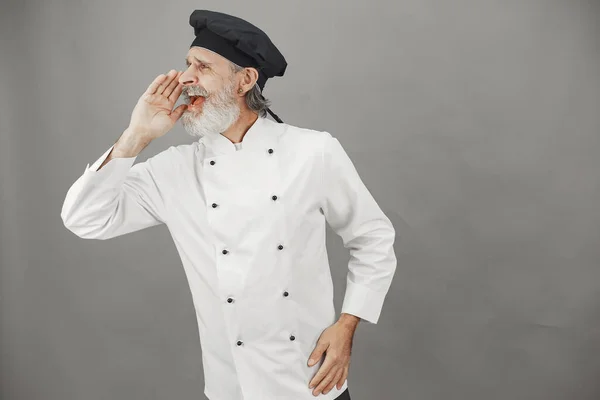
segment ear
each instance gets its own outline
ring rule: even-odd
[[[243,72],[243,76],[242,80],[240,84],[240,88],[242,89],[242,93],[239,95],[245,95],[256,83],[258,79],[259,75],[257,69],[250,67],[246,67]]]

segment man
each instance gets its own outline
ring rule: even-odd
[[[369,192],[338,140],[329,133],[286,125],[270,110],[262,92],[267,78],[283,75],[287,62],[263,32],[244,20],[225,14],[196,9],[189,18],[196,36],[186,56],[186,70],[158,76],[139,99],[125,133],[69,188],[60,216],[67,228],[83,239],[108,239],[163,223],[167,225],[182,261],[196,310],[205,378],[204,392],[210,400],[299,400],[312,398],[350,400],[347,382],[353,336],[360,319],[376,324],[397,265],[393,247],[396,232]],[[335,321],[332,284],[325,241],[327,222],[350,250],[346,290],[340,317]],[[180,118],[187,132],[199,140],[187,145],[172,146],[146,161],[132,165],[146,144],[169,131]],[[182,93],[186,103],[172,109]],[[269,112],[278,122],[266,119]]]

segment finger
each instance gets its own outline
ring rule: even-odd
[[[164,79],[165,79],[166,75],[162,74],[158,75],[155,79],[149,86],[144,94],[146,94],[150,95],[155,94],[157,89]]]
[[[325,351],[328,347],[328,343],[323,342],[319,342],[311,354],[308,362],[308,366],[313,366],[322,356]]]
[[[327,394],[336,384],[339,380],[343,374],[344,370],[342,368],[338,368],[337,371],[330,382],[325,388],[323,391],[324,394]]]
[[[166,74],[167,78],[160,83],[157,89],[155,94],[163,94],[163,93],[165,89],[171,82],[175,73],[176,75],[176,71],[173,69]]]
[[[183,84],[179,83],[177,86],[170,95],[169,97],[168,97],[171,102],[175,102],[180,96],[183,90]]]
[[[181,73],[177,71],[173,79],[169,84],[163,93],[164,96],[169,97],[172,93],[175,88],[179,85],[179,80],[178,80]]]
[[[187,108],[187,104],[181,104],[181,105],[171,112],[171,118],[174,123],[180,118],[186,109]]]
[[[322,380],[329,372],[335,364],[332,359],[332,357],[326,357],[325,361],[323,363],[319,369],[317,373],[310,382],[309,387],[312,388],[319,384]]]
[[[322,392],[331,382],[335,382],[334,378],[337,373],[337,369],[333,369],[325,376],[313,391],[313,394],[317,395],[318,394]]]
[[[167,78],[159,84],[158,88],[157,89],[156,94],[162,95],[167,87],[171,84],[173,77],[176,76],[177,72],[173,69],[166,74]]]
[[[342,389],[341,388],[346,380],[347,379],[348,371],[349,370],[348,366],[346,366],[343,371],[342,377],[340,379],[338,385],[338,389]]]

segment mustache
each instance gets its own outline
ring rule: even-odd
[[[199,96],[208,97],[210,93],[210,92],[205,89],[201,87],[187,87],[183,92],[184,96]]]

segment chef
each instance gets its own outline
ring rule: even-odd
[[[288,125],[270,110],[269,102],[262,94],[267,79],[283,75],[288,63],[263,31],[238,17],[207,10],[194,10],[189,21],[196,34],[186,57],[186,69],[159,75],[145,91],[134,108],[129,125],[120,138],[83,172],[68,190],[60,215],[65,226],[80,238],[104,240],[165,223],[173,239],[189,284],[197,319],[205,380],[204,394],[211,400],[267,400],[350,399],[347,380],[353,336],[360,320],[376,325],[396,268],[393,227],[360,178],[339,140],[327,132]],[[339,318],[335,316],[332,282],[326,246],[326,224],[339,235],[350,254],[344,299]],[[153,140],[167,133],[179,119],[195,142],[171,147],[134,165],[137,155]],[[175,103],[182,94],[185,102],[174,109]]]

